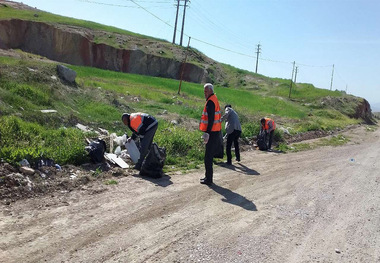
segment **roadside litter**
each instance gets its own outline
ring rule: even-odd
[[[152,177],[150,178],[159,178],[163,176],[163,169],[162,171],[165,162],[166,156],[166,149],[162,147],[159,147],[156,143],[152,143],[151,149],[143,162],[140,172],[140,175]]]
[[[99,163],[106,162],[110,164],[115,165],[123,169],[127,169],[131,167],[131,164],[136,164],[140,157],[139,147],[134,140],[127,141],[129,135],[125,134],[119,137],[114,133],[109,134],[108,131],[99,128],[102,134],[98,133],[100,137],[92,139],[86,139],[88,144],[85,148],[88,153],[90,158],[93,163]],[[153,143],[143,163],[139,175],[146,176],[153,178],[160,178],[163,174],[163,168],[166,157],[166,149],[157,145],[156,143]],[[77,124],[77,127],[84,131],[88,131],[90,129],[82,124]]]
[[[266,151],[268,147],[267,146],[267,140],[265,132],[264,131],[260,133],[259,133],[257,137],[257,143],[259,150]]]

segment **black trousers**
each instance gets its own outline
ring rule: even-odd
[[[153,140],[155,134],[158,127],[158,124],[156,124],[147,131],[142,139],[140,139],[140,157],[138,161],[137,166],[141,166],[143,162],[151,147]]]
[[[230,163],[232,162],[232,156],[231,151],[232,141],[234,144],[236,160],[240,161],[240,154],[238,138],[239,140],[241,133],[242,132],[238,130],[234,130],[232,133],[227,135],[227,141],[226,150],[227,158],[227,162]]]
[[[222,145],[221,135],[221,131],[217,131],[219,132],[211,132],[210,135],[208,143],[206,145],[205,155],[204,159],[205,169],[205,176],[207,181],[212,183],[213,181],[213,159],[215,155],[216,154],[217,154],[219,150]]]

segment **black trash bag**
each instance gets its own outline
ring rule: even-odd
[[[106,145],[105,141],[100,139],[95,139],[97,140],[93,141],[85,148],[88,152],[91,159],[94,163],[99,163],[104,161],[104,154],[106,150]]]
[[[156,143],[152,143],[152,145],[144,161],[143,161],[141,169],[139,174],[143,176],[147,176],[153,178],[159,178],[163,176],[163,169],[162,171],[165,162],[166,156],[166,149],[162,147],[159,147]]]
[[[261,131],[257,137],[257,144],[259,148],[259,150],[266,151],[268,148],[267,144],[267,140],[266,136],[267,138],[265,131]]]
[[[39,169],[43,167],[44,166],[48,166],[50,167],[55,166],[54,160],[53,160],[49,158],[44,158],[40,157],[42,158],[37,159],[35,162],[33,167],[36,169]]]
[[[216,147],[216,151],[214,155],[215,158],[218,158],[223,159],[224,155],[224,151],[223,138],[222,132],[219,133],[218,143]]]

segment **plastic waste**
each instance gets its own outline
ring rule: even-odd
[[[117,146],[114,152],[116,155],[116,156],[120,156],[121,154],[121,147],[119,146]]]
[[[140,152],[136,145],[134,140],[130,140],[130,141],[125,143],[125,148],[127,149],[128,155],[129,153],[131,160],[132,158],[133,163],[137,163],[140,157]]]
[[[28,160],[24,159],[19,162],[20,164],[20,166],[24,167],[22,166],[30,167],[30,162],[29,164]]]
[[[61,166],[59,164],[55,164],[55,168],[60,171],[62,170]]]
[[[114,141],[117,145],[121,146],[126,143],[127,139],[127,135],[125,133],[123,136],[119,136],[115,138],[114,137]]]

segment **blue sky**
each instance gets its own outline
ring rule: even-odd
[[[191,0],[186,11],[183,45],[187,46],[189,35],[191,39],[190,45],[217,61],[255,72],[257,44],[261,44],[261,53],[259,57],[258,73],[268,76],[291,79],[293,60],[298,67],[297,82],[311,83],[320,88],[330,89],[333,65],[334,69],[332,89],[345,90],[350,94],[365,98],[374,106],[380,103],[380,15],[380,0]],[[42,10],[62,15],[96,22],[171,41],[173,37],[176,8],[176,0],[67,0],[63,1],[49,0],[24,0],[18,1]],[[183,7],[180,7],[176,42],[178,45],[182,20]]]

